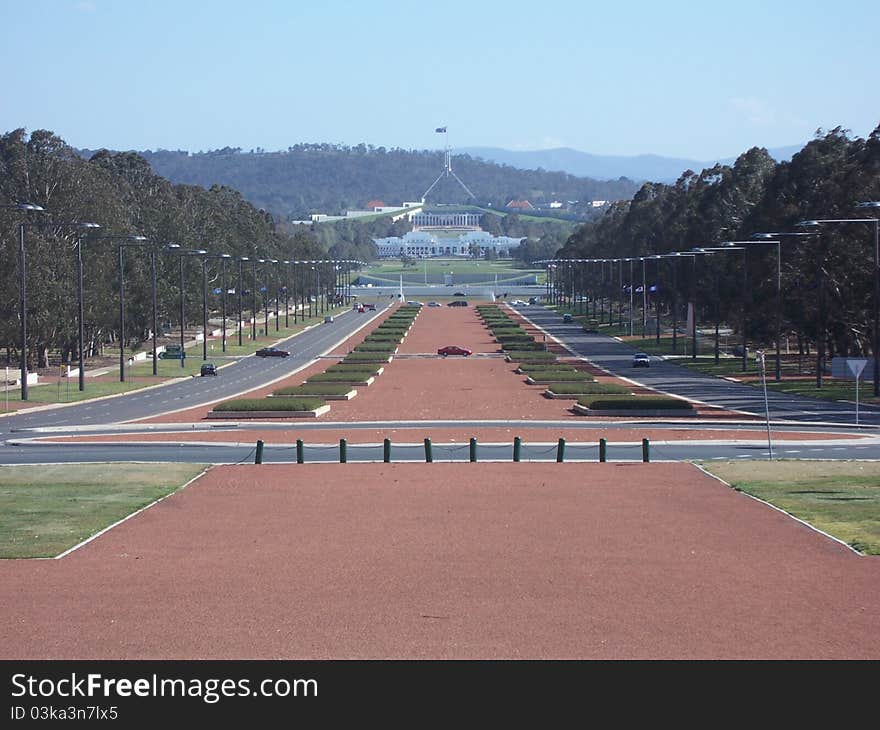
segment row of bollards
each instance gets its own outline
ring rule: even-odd
[[[556,463],[564,462],[566,442],[564,438],[559,438],[556,449]],[[513,442],[513,462],[521,462],[522,441],[518,435]],[[431,439],[425,437],[424,442],[425,463],[433,463],[433,449]],[[296,440],[296,464],[305,464],[304,453],[304,442],[300,439]],[[254,464],[263,464],[264,441],[257,439]],[[383,442],[383,463],[391,463],[391,439],[385,438]],[[599,438],[599,462],[604,464],[607,460],[607,442],[605,438]],[[469,441],[469,461],[473,463],[477,462],[477,439],[472,437]],[[347,463],[347,441],[343,437],[339,442],[339,463]],[[650,460],[650,446],[649,439],[642,438],[642,461],[647,464]]]

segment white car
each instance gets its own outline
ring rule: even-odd
[[[528,303],[522,300],[518,299],[514,299],[509,303],[513,306],[528,306]]]

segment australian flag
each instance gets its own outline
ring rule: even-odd
[[[447,129],[446,125],[442,127],[439,127],[435,129],[435,132],[438,133],[446,133]]]

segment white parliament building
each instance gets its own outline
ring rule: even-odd
[[[494,236],[478,227],[481,214],[464,212],[447,213],[421,212],[412,216],[413,230],[401,237],[373,238],[379,258],[399,258],[404,255],[413,257],[470,256],[474,245],[478,246],[481,256],[493,249],[501,256],[509,255],[511,250],[519,245],[526,238],[522,237]]]

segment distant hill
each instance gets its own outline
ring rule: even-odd
[[[475,158],[529,170],[562,171],[573,175],[589,177],[599,180],[615,180],[621,177],[639,181],[673,182],[687,169],[698,171],[719,164],[733,164],[735,157],[706,161],[666,157],[650,154],[627,156],[596,155],[569,148],[528,151],[517,151],[487,147],[469,147],[458,150]],[[803,145],[795,145],[767,150],[776,161],[789,160]]]
[[[139,152],[150,164],[155,172],[175,183],[193,184],[208,188],[216,184],[229,186],[239,191],[251,204],[269,211],[280,219],[296,219],[314,212],[333,214],[364,207],[368,201],[380,200],[389,205],[419,200],[443,169],[443,152],[377,148],[365,145],[300,144],[281,152],[245,152],[235,148],[196,153],[163,150]],[[512,199],[528,200],[536,206],[556,201],[624,200],[632,197],[639,186],[632,180],[601,181],[567,173],[527,170],[461,155],[453,158],[453,169],[476,197],[474,201],[452,177],[442,179],[428,197],[428,202],[459,203],[474,202],[500,210]]]

